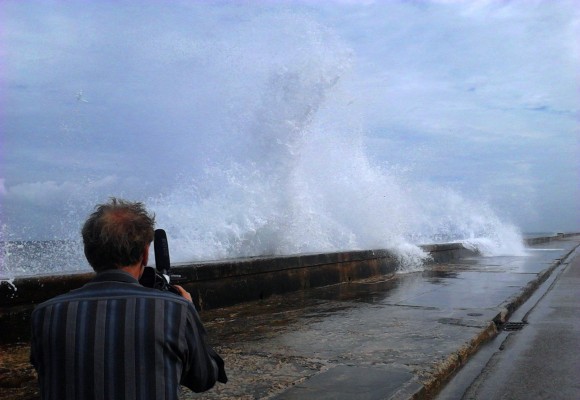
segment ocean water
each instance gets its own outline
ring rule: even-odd
[[[12,227],[5,224],[0,235],[0,273],[4,276],[62,272],[88,269],[79,240],[80,226],[93,205],[114,195],[144,202],[156,214],[157,226],[167,231],[173,262],[328,251],[387,248],[399,256],[404,269],[420,269],[426,255],[417,245],[426,243],[462,241],[488,255],[525,254],[520,230],[485,201],[429,180],[428,176],[420,180],[404,171],[413,167],[388,164],[388,153],[380,160],[369,155],[363,93],[355,92],[352,83],[357,76],[356,55],[336,34],[307,15],[284,11],[237,14],[243,10],[232,9],[231,24],[208,35],[205,30],[217,13],[198,4],[199,12],[171,20],[152,18],[149,25],[129,17],[123,22],[135,28],[125,42],[103,32],[91,37],[91,48],[111,49],[111,53],[90,50],[82,65],[107,65],[106,74],[97,71],[103,81],[86,79],[82,92],[87,102],[68,102],[60,111],[62,132],[54,132],[73,154],[90,145],[115,165],[115,175],[102,172],[102,165],[80,163],[85,174],[53,189],[70,188],[67,199],[43,212],[67,216],[56,223],[58,241],[14,241]],[[94,15],[105,22],[128,10],[109,8]],[[71,25],[85,11],[68,9]],[[111,59],[110,55],[129,51],[132,57]],[[116,135],[108,141],[97,137],[106,131]],[[97,148],[98,143],[108,143],[107,148]],[[116,146],[125,151],[115,155]]]
[[[81,241],[50,240],[52,241],[20,241],[0,242],[0,279],[9,279],[15,276],[47,274],[56,274],[76,271],[91,270],[84,256],[82,245]]]

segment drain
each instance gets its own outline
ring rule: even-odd
[[[502,330],[507,331],[518,331],[522,329],[528,323],[524,322],[507,322],[502,326]]]

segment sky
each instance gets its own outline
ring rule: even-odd
[[[499,217],[526,232],[580,231],[580,76],[580,3],[562,0],[481,1],[191,2],[144,2],[24,1],[3,0],[0,4],[0,210],[4,239],[51,239],[78,234],[78,225],[94,204],[114,195],[138,200],[173,201],[173,214],[180,210],[175,187],[194,181],[196,200],[216,187],[204,184],[208,169],[221,167],[226,159],[244,160],[277,169],[271,150],[252,141],[272,138],[247,139],[248,132],[283,128],[302,133],[315,127],[342,132],[337,136],[317,136],[321,141],[344,142],[350,134],[362,142],[365,161],[415,187],[425,185],[447,189],[492,208]],[[283,108],[287,93],[299,107]],[[286,146],[296,152],[295,142]],[[232,177],[222,176],[232,185]]]

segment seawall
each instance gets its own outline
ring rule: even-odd
[[[243,302],[263,299],[272,295],[380,276],[390,276],[395,274],[400,267],[399,259],[391,251],[379,250],[350,251],[306,254],[272,257],[259,257],[179,264],[172,266],[172,273],[181,277],[175,281],[184,286],[191,294],[198,309],[205,310],[227,306]],[[94,273],[76,273],[72,274],[16,277],[12,282],[0,281],[0,344],[28,340],[30,314],[36,304],[60,294],[82,286],[93,277]],[[421,246],[431,257],[430,263],[443,263],[476,254],[460,243],[446,243]],[[556,236],[526,239],[527,244],[536,244],[560,239],[574,234],[560,234]]]

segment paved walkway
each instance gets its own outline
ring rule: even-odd
[[[226,360],[231,381],[226,385],[219,385],[206,394],[198,395],[186,394],[184,398],[225,399],[407,399],[416,394],[436,392],[439,386],[486,340],[497,333],[495,321],[501,320],[518,306],[580,242],[579,236],[570,239],[534,246],[526,257],[475,257],[444,265],[434,266],[423,272],[398,276],[394,279],[354,282],[274,297],[263,301],[218,310],[203,314],[208,330]]]
[[[437,400],[470,400],[483,399],[496,400],[503,399],[516,400],[539,399],[561,400],[580,399],[580,358],[577,351],[580,347],[580,265],[580,247],[576,252],[576,256],[568,263],[563,263],[531,298],[512,315],[510,321],[522,321],[526,323],[521,330],[505,331],[484,347],[470,363],[468,368],[463,369],[445,388]],[[469,373],[472,368],[476,373]]]
[[[402,275],[386,280],[377,279],[353,282],[277,296],[261,301],[206,312],[201,315],[212,340],[225,359],[230,381],[225,385],[219,384],[209,392],[196,395],[184,389],[182,399],[405,399],[417,394],[432,394],[483,342],[497,333],[495,321],[499,321],[519,305],[580,242],[579,236],[532,247],[527,257],[474,257],[443,265],[432,266],[423,272]],[[26,368],[27,346],[0,348],[0,371],[6,376],[31,373]],[[11,399],[35,398],[30,384],[26,390],[2,391]]]

